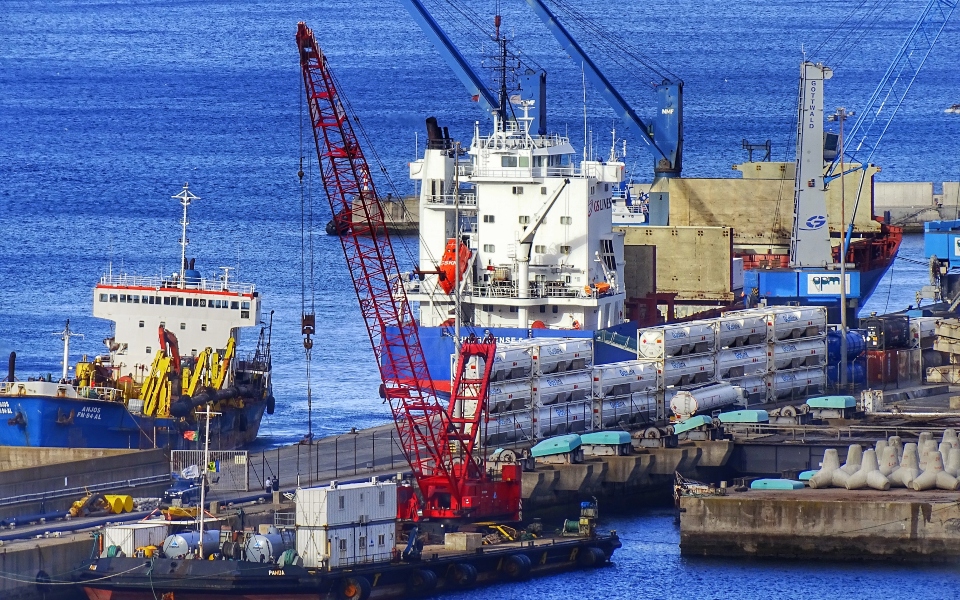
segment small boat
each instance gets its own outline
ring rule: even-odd
[[[960,113],[960,104],[955,104],[949,107],[944,111],[947,113]]]

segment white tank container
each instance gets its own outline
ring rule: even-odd
[[[593,338],[576,339],[568,338],[555,340],[539,339],[537,345],[533,346],[533,354],[534,370],[536,375],[542,375],[587,369],[593,365]]]
[[[532,409],[493,414],[483,429],[487,445],[500,445],[530,440],[534,438]]]
[[[530,381],[510,381],[512,382],[495,383],[491,383],[488,394],[488,406],[491,413],[507,412],[513,410],[519,410],[530,405],[532,401],[532,386]]]
[[[825,367],[813,367],[786,371],[780,371],[767,376],[768,397],[776,399],[788,398],[802,394],[815,394],[824,389],[825,381]]]
[[[245,560],[249,562],[260,563],[275,563],[280,556],[287,548],[283,541],[282,536],[278,533],[269,533],[267,534],[257,534],[250,536],[244,546]]]
[[[689,418],[697,414],[704,414],[720,408],[736,404],[744,405],[744,397],[740,388],[733,386],[728,383],[719,383],[703,387],[686,390],[678,390],[669,401],[670,410],[682,420]]]
[[[539,439],[571,433],[581,433],[592,429],[592,402],[588,400],[573,402],[542,407],[535,409],[536,419],[535,430]]]
[[[715,355],[694,355],[692,356],[666,358],[662,363],[658,363],[662,369],[661,378],[664,386],[690,385],[697,383],[705,383],[715,379],[716,371]]]
[[[755,345],[765,343],[767,336],[766,316],[762,313],[738,313],[728,313],[717,319],[717,346],[723,348]]]
[[[593,397],[602,398],[608,396],[621,396],[632,393],[655,389],[657,385],[657,368],[656,363],[636,361],[624,361],[626,362],[610,363],[593,367]]]
[[[767,385],[764,376],[751,376],[753,377],[735,378],[730,378],[727,382],[742,389],[747,405],[761,403],[765,403],[767,399]]]
[[[793,369],[808,366],[817,366],[826,363],[826,339],[805,339],[807,340],[787,341],[779,342],[768,347],[767,352],[771,369]]]
[[[200,538],[199,531],[190,531],[169,535],[163,542],[162,550],[165,557],[171,559],[182,559],[188,555],[194,555],[199,549],[199,544]],[[219,544],[220,534],[219,530],[205,530],[203,535],[204,545],[203,551],[206,558],[219,551]]]
[[[638,351],[641,357],[653,359],[690,354],[699,354],[711,352],[716,348],[716,320],[703,320],[644,329],[638,331]]]
[[[532,383],[533,388],[534,402],[540,406],[583,400],[592,396],[592,379],[590,371],[580,371],[554,374],[535,378]]]
[[[826,309],[822,307],[768,307],[767,325],[771,340],[795,339],[808,337],[825,336],[826,328]]]
[[[615,397],[609,397],[596,401],[599,405],[598,421],[595,425],[597,429],[606,428],[613,428],[623,424],[631,424],[649,422],[655,420],[656,414],[656,394],[644,392]]]
[[[729,348],[719,351],[717,355],[717,377],[725,379],[736,377],[745,377],[765,374],[767,370],[767,345]]]
[[[533,349],[528,345],[521,346],[520,345],[498,345],[491,374],[492,381],[503,381],[527,378],[532,374],[533,364]]]

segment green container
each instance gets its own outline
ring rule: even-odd
[[[808,399],[805,403],[812,408],[825,409],[848,409],[856,407],[856,399],[852,396],[837,395],[835,396],[824,396]]]
[[[581,439],[579,435],[575,434],[569,434],[558,436],[541,441],[531,449],[531,456],[536,457],[547,456],[572,452],[581,446]]]
[[[583,444],[596,445],[617,445],[626,444],[631,442],[630,434],[624,431],[602,431],[584,434],[580,436]]]
[[[769,421],[769,416],[767,411],[763,410],[738,410],[736,411],[719,413],[718,418],[722,423],[765,423]]]
[[[780,490],[794,490],[803,489],[805,486],[804,482],[795,480],[783,479],[759,479],[752,482],[750,488],[755,489]]]
[[[694,429],[705,426],[711,426],[713,421],[711,417],[704,415],[698,415],[673,425],[675,435]]]

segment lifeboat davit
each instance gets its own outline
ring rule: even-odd
[[[448,294],[452,293],[457,283],[461,278],[466,270],[470,258],[472,253],[466,245],[461,242],[459,250],[459,256],[457,256],[456,240],[450,239],[447,243],[443,256],[438,269],[441,275],[439,279],[439,284],[442,290]],[[459,265],[455,265],[458,257],[459,259]]]

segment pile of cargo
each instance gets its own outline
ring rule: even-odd
[[[729,313],[717,318],[638,330],[638,358],[632,361],[595,365],[592,339],[534,339],[498,345],[488,402],[490,418],[485,430],[486,443],[495,445],[542,440],[552,436],[666,422],[671,413],[680,420],[735,404],[756,403],[804,397],[822,392],[825,384],[826,348],[826,313],[822,307],[766,307]]]
[[[860,327],[865,333],[866,349],[864,366],[849,366],[848,381],[874,389],[887,389],[919,384],[923,374],[922,364],[928,367],[938,367],[945,363],[944,356],[935,349],[934,340],[940,335],[937,317],[913,317],[903,314],[878,316],[874,314],[860,320]]]

